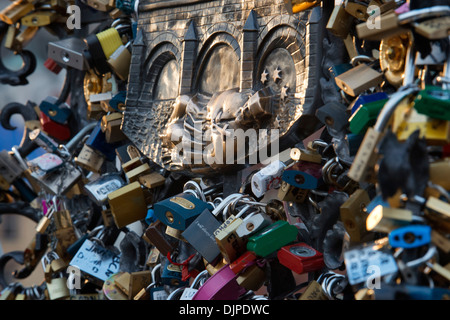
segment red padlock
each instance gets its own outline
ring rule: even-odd
[[[282,247],[278,252],[277,255],[279,262],[286,267],[299,274],[305,273],[317,270],[323,268],[325,265],[323,259],[323,254],[319,252],[313,248],[304,243],[298,243],[296,244],[290,245]]]
[[[46,114],[41,111],[40,114],[40,121],[43,131],[44,131],[50,136],[58,140],[63,141],[70,139],[71,135],[70,130],[67,126],[60,124],[50,119]]]
[[[245,268],[254,263],[257,257],[256,257],[255,253],[251,251],[247,251],[229,265],[231,270],[236,274],[240,272]]]
[[[59,74],[62,69],[62,67],[58,64],[51,58],[49,58],[44,62],[44,66],[50,71],[56,74]]]

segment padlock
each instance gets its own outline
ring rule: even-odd
[[[212,207],[207,203],[188,193],[180,193],[178,195],[168,198],[153,205],[154,211],[157,218],[166,225],[179,230],[185,230],[200,214],[206,210],[212,210]]]
[[[303,161],[299,161],[284,171],[282,175],[282,180],[287,182],[288,184],[296,187],[302,189],[306,189],[310,190],[312,189],[316,189],[323,184],[322,173],[322,167],[320,164]]]
[[[236,233],[237,237],[242,238],[249,236],[253,234],[270,225],[272,222],[270,218],[266,214],[256,213],[248,216],[243,219],[241,224],[236,228]]]
[[[39,106],[39,110],[44,113],[52,120],[60,124],[65,124],[68,120],[72,113],[70,107],[64,102],[59,102],[58,98],[51,96],[49,96],[43,100]]]
[[[289,14],[293,14],[301,12],[318,5],[320,4],[321,0],[283,0],[287,11]]]
[[[126,172],[126,176],[129,182],[131,183],[137,181],[139,181],[139,177],[144,176],[142,175],[147,175],[151,173],[151,169],[149,165],[146,162],[138,167],[132,170]]]
[[[294,148],[291,149],[290,156],[293,161],[304,161],[308,162],[319,163],[320,164],[322,160],[322,156],[321,155],[317,150],[312,147],[312,141],[310,145],[309,143],[306,149]]]
[[[4,47],[10,50],[14,50],[17,51],[22,50],[21,45],[17,39],[17,34],[18,36],[20,30],[14,25],[10,25],[6,33],[4,41]]]
[[[367,5],[360,2],[356,2],[346,1],[345,4],[345,11],[352,16],[357,19],[363,21],[367,21],[367,20],[370,16],[368,12],[368,7]]]
[[[298,233],[298,231],[296,227],[288,223],[287,221],[279,220],[264,229],[256,234],[248,238],[247,246],[247,250],[254,252],[258,256],[265,257],[280,249],[282,247],[296,240]]]
[[[105,135],[106,142],[113,143],[121,141],[126,139],[126,137],[122,131],[121,128],[122,119],[123,115],[118,112],[103,116],[101,122],[101,128]]]
[[[77,37],[69,37],[61,40],[53,41],[48,43],[48,58],[51,58],[58,63],[64,66],[71,67],[75,69],[84,71],[88,69],[88,64],[87,60],[85,56],[86,44],[83,40]]]
[[[131,277],[130,273],[126,272],[119,272],[114,282],[115,287],[116,287],[126,296],[130,295],[129,294],[129,289],[130,285]]]
[[[350,237],[350,242],[360,242],[367,238],[369,235],[366,229],[366,221],[368,214],[366,207],[370,203],[370,199],[368,193],[363,189],[358,189],[352,194],[350,196],[347,201],[343,203],[340,207],[340,216],[346,230]]]
[[[130,65],[131,61],[131,54],[127,46],[122,45],[118,48],[117,48],[107,61],[110,67],[113,71],[120,79],[124,81],[128,80],[129,70]]]
[[[389,241],[390,245],[394,248],[402,248],[407,249],[419,247],[430,243],[431,239],[431,227],[426,225],[410,225],[393,230],[389,235]]]
[[[448,31],[450,28],[450,16],[444,16],[442,17],[438,17],[433,19],[429,19],[414,25],[414,28],[417,33],[425,37],[430,40],[438,40],[446,38],[448,35]]]
[[[310,191],[306,189],[302,189],[292,186],[285,181],[282,181],[281,186],[278,192],[278,199],[282,201],[293,202],[302,203],[305,201],[307,196],[309,192]]]
[[[400,26],[396,12],[386,12],[385,14],[381,14],[378,19],[379,24],[379,28],[369,23],[364,22],[356,25],[357,36],[361,39],[373,41],[381,41],[382,39],[404,33],[408,31],[406,28]]]
[[[97,10],[105,12],[108,11],[112,10],[114,7],[114,2],[109,0],[87,0],[86,3],[88,5]]]
[[[102,290],[105,297],[109,300],[127,300],[127,295],[124,294],[116,285],[116,279],[122,275],[124,273],[120,272],[118,272],[108,276],[108,277],[104,282],[102,286]]]
[[[383,74],[375,70],[366,64],[363,63],[335,77],[335,81],[338,87],[344,91],[348,95],[355,97],[359,95],[365,91],[369,89],[377,86],[381,84],[383,80]]]
[[[386,79],[392,85],[398,88],[403,84],[405,68],[405,63],[409,48],[411,47],[412,39],[411,32],[400,34],[390,37],[384,37],[380,44],[380,66]]]
[[[271,189],[274,189],[280,186],[281,180],[281,176],[286,166],[282,161],[277,160],[271,163],[253,175],[251,181],[251,188],[254,195],[259,198],[264,195],[264,193]]]
[[[214,275],[207,279],[205,283],[201,286],[191,300],[237,300],[246,290],[237,284],[236,279],[237,275],[230,270],[229,265],[226,265],[217,272]]]
[[[65,141],[69,139],[71,136],[70,129],[67,125],[60,124],[50,119],[45,113],[41,112],[40,115],[40,121],[43,132],[44,131],[50,136],[56,139],[61,141]]]
[[[44,175],[42,175],[35,171],[31,173],[31,177],[38,183],[48,192],[54,195],[63,195],[67,193],[81,178],[81,172],[73,165],[69,162],[64,162],[64,165],[62,167]]]
[[[398,140],[402,142],[407,140],[410,135],[416,130],[420,130],[420,137],[425,138],[428,145],[442,145],[447,144],[450,140],[450,121],[431,118],[423,114],[419,114],[414,107],[414,103],[406,101],[397,107],[394,113],[394,118],[392,127],[392,131],[397,135]]]
[[[236,274],[238,274],[243,270],[253,264],[254,264],[257,259],[256,254],[251,251],[247,251],[229,265],[230,269]]]
[[[364,135],[369,127],[373,126],[375,124],[379,114],[382,109],[387,101],[387,99],[382,99],[372,102],[363,104],[357,109],[349,119],[350,124],[349,129],[354,134]]]
[[[22,18],[21,19],[21,24],[25,26],[27,26],[40,27],[49,25],[54,22],[57,18],[57,13],[54,11],[39,11],[28,14]]]
[[[29,167],[33,168],[34,167],[46,173],[50,172],[61,167],[63,165],[63,161],[58,155],[51,153],[46,153],[33,159],[29,161],[28,162]]]
[[[361,95],[352,103],[352,107],[351,111],[352,115],[362,106],[369,103],[378,101],[382,100],[386,100],[390,97],[384,92],[377,92],[371,94]]]
[[[173,251],[175,247],[172,243],[167,240],[161,231],[164,225],[161,221],[157,220],[148,227],[145,232],[144,239],[148,239],[151,244],[156,247],[161,254],[165,256]]]
[[[108,161],[114,161],[116,156],[115,149],[115,144],[111,144],[107,142],[104,132],[102,130],[102,126],[101,121],[98,121],[85,143],[88,146],[98,151],[105,156]]]
[[[326,294],[322,288],[322,287],[317,281],[313,280],[308,285],[304,292],[303,292],[299,298],[299,300],[329,300],[328,296]]]
[[[367,218],[366,223],[366,227],[368,231],[373,231],[385,233],[389,233],[393,230],[400,227],[408,225],[412,222],[412,212],[406,209],[385,207],[381,205],[377,205],[375,209],[371,211]]]
[[[196,251],[200,253],[201,255],[207,262],[212,263],[220,254],[220,250],[217,244],[214,236],[214,232],[220,227],[220,223],[212,213],[208,210],[205,210],[183,231],[182,235]]]
[[[146,216],[147,212],[147,205],[144,191],[138,182],[134,182],[112,192],[107,195],[109,204],[115,223],[118,228],[121,228],[129,224],[139,220],[143,220]]]
[[[332,101],[317,109],[316,113],[316,117],[324,124],[335,130],[339,131],[343,130],[348,123],[349,118],[347,114],[346,107],[338,102]],[[321,156],[319,160],[321,161]]]
[[[118,255],[111,251],[88,239],[86,239],[81,246],[68,265],[78,267],[82,271],[101,281],[106,281],[111,275],[116,274],[119,270],[120,254]]]
[[[353,20],[351,16],[345,9],[344,5],[343,4],[339,5],[335,5],[325,28],[334,35],[344,40],[349,35]]]
[[[298,274],[306,273],[321,269],[325,266],[323,258],[323,254],[319,252],[313,248],[304,243],[298,243],[291,245],[285,246],[280,249],[277,254],[277,257],[280,263]]]
[[[107,74],[110,70],[109,64],[107,62],[111,55],[123,44],[119,32],[114,28],[109,28],[99,33],[90,35],[84,39],[87,45],[87,52],[89,56],[88,61],[91,68],[95,68],[99,74]]]
[[[256,291],[260,289],[264,284],[266,280],[266,275],[265,270],[257,265],[252,265],[239,274],[236,279],[237,284],[242,287],[248,290]]]
[[[135,157],[137,158],[133,158],[126,162],[122,164],[122,168],[125,173],[127,173],[143,165],[144,164],[141,158],[139,157]]]
[[[9,25],[15,24],[17,22],[23,17],[30,12],[34,10],[34,5],[32,2],[24,1],[15,1],[5,8],[0,12],[0,19],[4,22]]]
[[[395,259],[386,247],[387,241],[386,237],[378,240],[366,243],[360,246],[344,251],[344,260],[346,268],[348,281],[352,285],[359,284],[365,282],[366,284],[368,280],[373,279],[373,268],[378,267],[376,275],[380,277],[396,273],[399,269]]]
[[[229,263],[233,262],[234,260],[246,251],[246,239],[242,238],[237,235],[237,231],[238,227],[242,225],[243,221],[241,218],[235,218],[231,223],[221,230],[220,229],[214,232],[215,239],[217,244],[224,259]]]
[[[120,91],[110,99],[108,103],[110,107],[111,107],[116,111],[122,112],[125,111],[125,103],[127,92],[125,91]]]
[[[58,154],[59,150],[59,145],[50,137],[44,132],[40,129],[36,129],[29,133],[29,137],[31,141],[35,142],[37,145],[45,150],[50,153],[54,153]]]
[[[418,113],[426,115],[432,118],[450,121],[450,90],[445,90],[440,87],[432,86],[426,86],[424,90],[420,91],[415,100],[414,101],[414,107]]]
[[[100,173],[101,168],[106,158],[100,153],[94,149],[85,144],[84,143],[83,147],[78,155],[74,160],[77,165],[86,170],[96,173]]]
[[[450,204],[435,197],[430,196],[427,200],[425,204],[425,212],[424,212],[426,216],[427,217],[433,220],[439,220],[443,222],[450,222]]]
[[[189,281],[182,281],[182,270],[181,266],[170,263],[171,262],[167,260],[164,266],[161,277],[162,284],[168,285],[171,286],[180,287],[188,285]]]
[[[108,194],[121,188],[126,185],[122,178],[120,174],[116,173],[107,173],[92,181],[84,185],[84,189],[91,200],[95,202],[99,206],[104,204],[106,202]]]
[[[433,229],[431,232],[431,242],[435,245],[443,252],[446,254],[450,253],[450,240],[448,239],[439,232]]]
[[[152,173],[142,175],[138,177],[138,180],[140,184],[149,189],[156,188],[164,185],[165,183],[165,177],[160,174],[156,172],[152,172]]]
[[[47,282],[46,284],[50,300],[58,300],[67,298],[70,294],[69,290],[66,283],[67,279],[62,277],[58,278],[55,278],[51,279],[51,282]]]
[[[5,190],[9,189],[9,185],[15,180],[22,174],[24,170],[17,160],[5,150],[1,150],[0,153],[0,175],[2,176],[6,183],[2,186]]]

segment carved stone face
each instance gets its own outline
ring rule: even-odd
[[[315,99],[314,86],[317,81],[315,74],[315,46],[307,46],[303,39],[318,36],[317,28],[309,23],[311,11],[295,15],[288,15],[282,1],[268,1],[262,5],[260,1],[247,1],[231,0],[227,2],[227,10],[219,6],[221,1],[199,2],[195,0],[188,0],[182,7],[173,7],[173,1],[141,1],[137,35],[134,45],[124,121],[122,129],[131,141],[154,162],[172,171],[192,172],[196,174],[211,174],[231,163],[216,161],[220,159],[229,160],[232,152],[239,151],[236,143],[227,149],[225,141],[241,128],[245,133],[278,130],[282,137],[302,114],[314,112]]]

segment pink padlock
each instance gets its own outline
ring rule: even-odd
[[[237,284],[236,279],[237,275],[230,269],[229,265],[225,265],[205,282],[198,290],[196,294],[194,295],[192,300],[237,300],[240,296],[246,292],[247,290]]]

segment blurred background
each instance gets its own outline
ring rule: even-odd
[[[48,96],[58,96],[63,85],[65,74],[64,69],[57,75],[45,68],[44,63],[47,58],[47,46],[48,42],[57,40],[57,37],[51,34],[44,28],[40,28],[36,35],[27,46],[26,49],[34,53],[37,60],[37,66],[35,72],[28,77],[29,84],[22,86],[13,86],[0,84],[0,112],[3,107],[11,102],[18,102],[24,104],[28,101],[32,101],[38,104]],[[36,224],[32,221],[21,216],[8,214],[0,216],[0,255],[7,252],[20,250],[23,251],[34,237]],[[0,150],[7,149],[9,152],[13,146],[19,145],[22,138],[24,122],[21,116],[15,114],[11,120],[11,124],[17,128],[13,131],[6,130],[0,126]],[[4,44],[2,40],[0,52],[2,61],[8,69],[15,70],[19,69],[22,63],[21,58],[16,56],[9,50],[4,48]],[[43,271],[40,265],[32,275],[21,281],[24,286],[39,285],[43,279]],[[22,268],[14,262],[8,262],[6,274],[10,274],[15,270]],[[0,10],[12,3],[8,0],[0,0]],[[16,280],[10,277],[11,282],[16,282]],[[33,155],[35,156],[40,153],[39,151]]]

